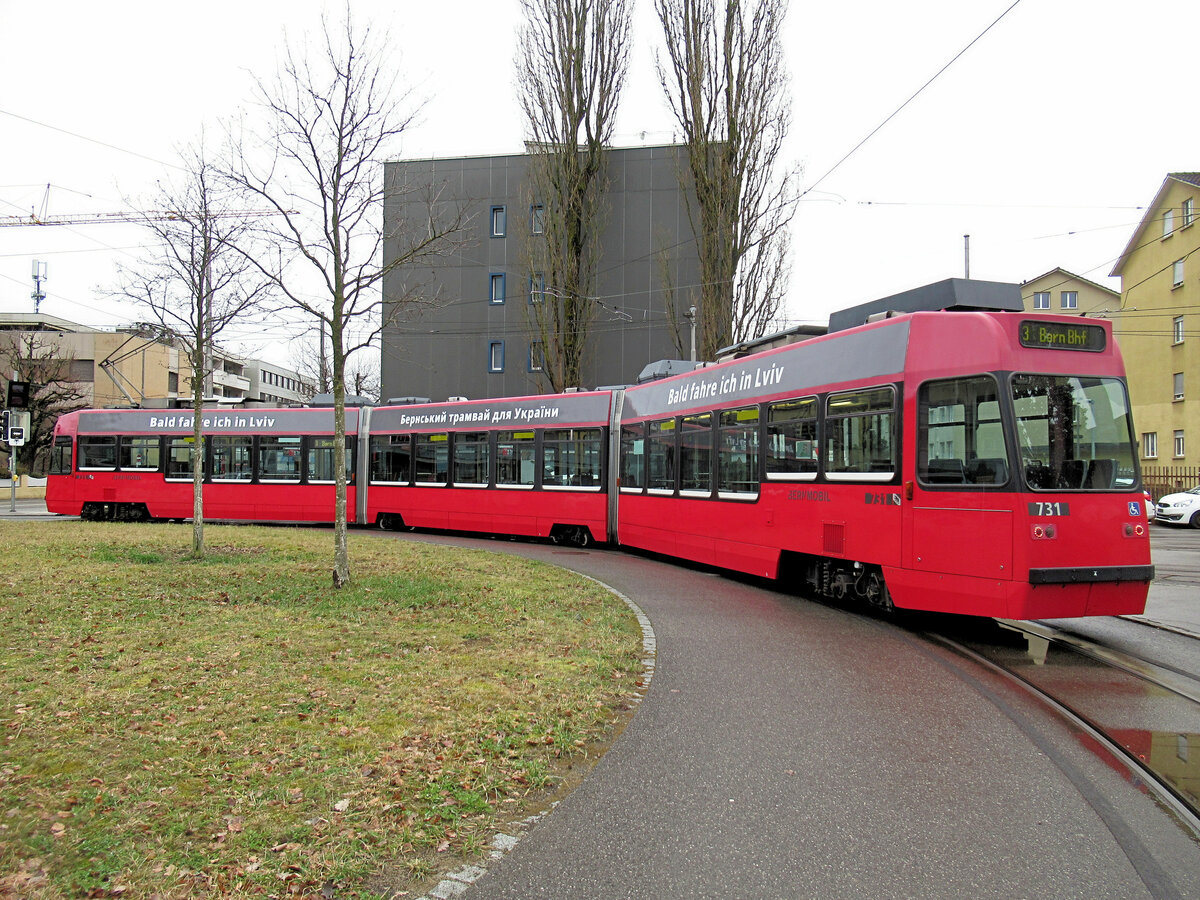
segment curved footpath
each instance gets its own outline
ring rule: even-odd
[[[1098,898],[1200,898],[1200,850],[1155,803],[1027,696],[884,623],[728,578],[631,554],[439,536],[402,537],[536,557],[595,577],[631,598],[652,622],[657,649],[653,681],[636,715],[589,776],[507,854],[459,880],[444,881],[426,896],[487,900],[662,898]]]
[[[416,537],[545,559],[599,579],[633,599],[651,619],[657,644],[654,680],[634,719],[584,782],[461,895],[469,900],[682,897],[740,898],[921,897],[1200,897],[1200,849],[1147,798],[1023,694],[880,622],[715,575],[634,555],[440,537]],[[452,896],[460,888],[444,883],[428,896]]]

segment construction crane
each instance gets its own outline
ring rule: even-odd
[[[0,216],[0,227],[74,225],[84,225],[114,223],[131,223],[138,224],[150,221],[174,221],[199,216],[199,214],[189,214],[166,210],[141,212],[122,212],[40,216],[32,212],[27,216]],[[273,209],[259,209],[257,210],[234,210],[211,212],[207,214],[209,218],[250,217],[281,215],[281,211]]]

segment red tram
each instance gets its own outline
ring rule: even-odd
[[[350,522],[387,527],[420,527],[545,537],[582,544],[599,540],[766,577],[799,580],[825,596],[856,595],[876,605],[1012,618],[1064,617],[1142,612],[1153,571],[1133,430],[1121,359],[1108,322],[1007,312],[957,311],[905,314],[627,389],[347,411]],[[92,518],[183,518],[191,515],[191,413],[138,411],[73,412],[59,419],[46,497],[49,510]],[[205,513],[212,518],[307,521],[333,520],[331,410],[213,410],[206,414]]]

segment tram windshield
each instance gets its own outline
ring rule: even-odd
[[[1121,379],[1091,376],[1016,374],[1012,378],[1012,394],[1021,463],[1028,487],[1034,491],[1089,490],[1098,491],[1131,490],[1139,483],[1129,403],[1125,384]]]

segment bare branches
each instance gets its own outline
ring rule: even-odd
[[[686,193],[689,215],[699,243],[702,279],[699,319],[702,357],[711,359],[719,348],[762,334],[781,305],[787,279],[786,253],[787,227],[796,206],[796,171],[778,171],[783,142],[790,122],[780,40],[786,0],[655,0],[655,8],[664,31],[667,56],[658,63],[659,79],[687,146],[689,174],[695,197]]]
[[[350,577],[346,537],[345,398],[347,356],[371,343],[382,327],[382,278],[393,269],[450,252],[463,224],[463,210],[431,205],[426,228],[385,233],[378,225],[393,186],[383,178],[383,159],[409,126],[415,113],[406,94],[398,95],[384,40],[376,40],[369,28],[355,29],[347,5],[345,19],[334,27],[324,20],[320,48],[311,54],[289,47],[274,81],[257,85],[267,124],[255,149],[237,139],[233,180],[278,212],[261,230],[276,249],[276,256],[254,256],[253,263],[297,309],[324,322],[329,328],[335,416],[334,460],[336,492],[334,587],[347,584]]]
[[[208,381],[213,369],[212,356],[218,336],[229,326],[259,309],[271,286],[250,263],[248,244],[252,236],[252,222],[239,208],[245,197],[224,179],[201,145],[183,153],[183,180],[162,185],[151,208],[169,209],[175,213],[170,219],[146,213],[141,224],[153,234],[152,249],[136,268],[122,267],[118,293],[143,307],[186,353],[189,362],[194,426],[192,449],[193,500],[193,557],[203,557],[203,466],[205,457],[201,413],[205,396],[213,394]]]
[[[53,438],[54,423],[61,414],[88,406],[90,391],[71,377],[75,355],[46,332],[7,332],[0,335],[0,372],[6,385],[9,377],[16,372],[16,381],[29,381],[33,387],[27,408],[30,415],[30,427],[23,447],[8,447],[10,473],[15,476],[17,469],[14,460],[21,460],[25,472],[35,472],[46,460]]]
[[[592,298],[603,211],[605,150],[612,135],[620,92],[627,72],[632,3],[625,0],[521,0],[526,20],[520,35],[516,65],[519,94],[531,135],[529,176],[532,212],[538,219],[528,261],[536,302],[529,305],[532,331],[542,347],[544,372],[553,391],[581,384],[583,356],[597,305]]]

